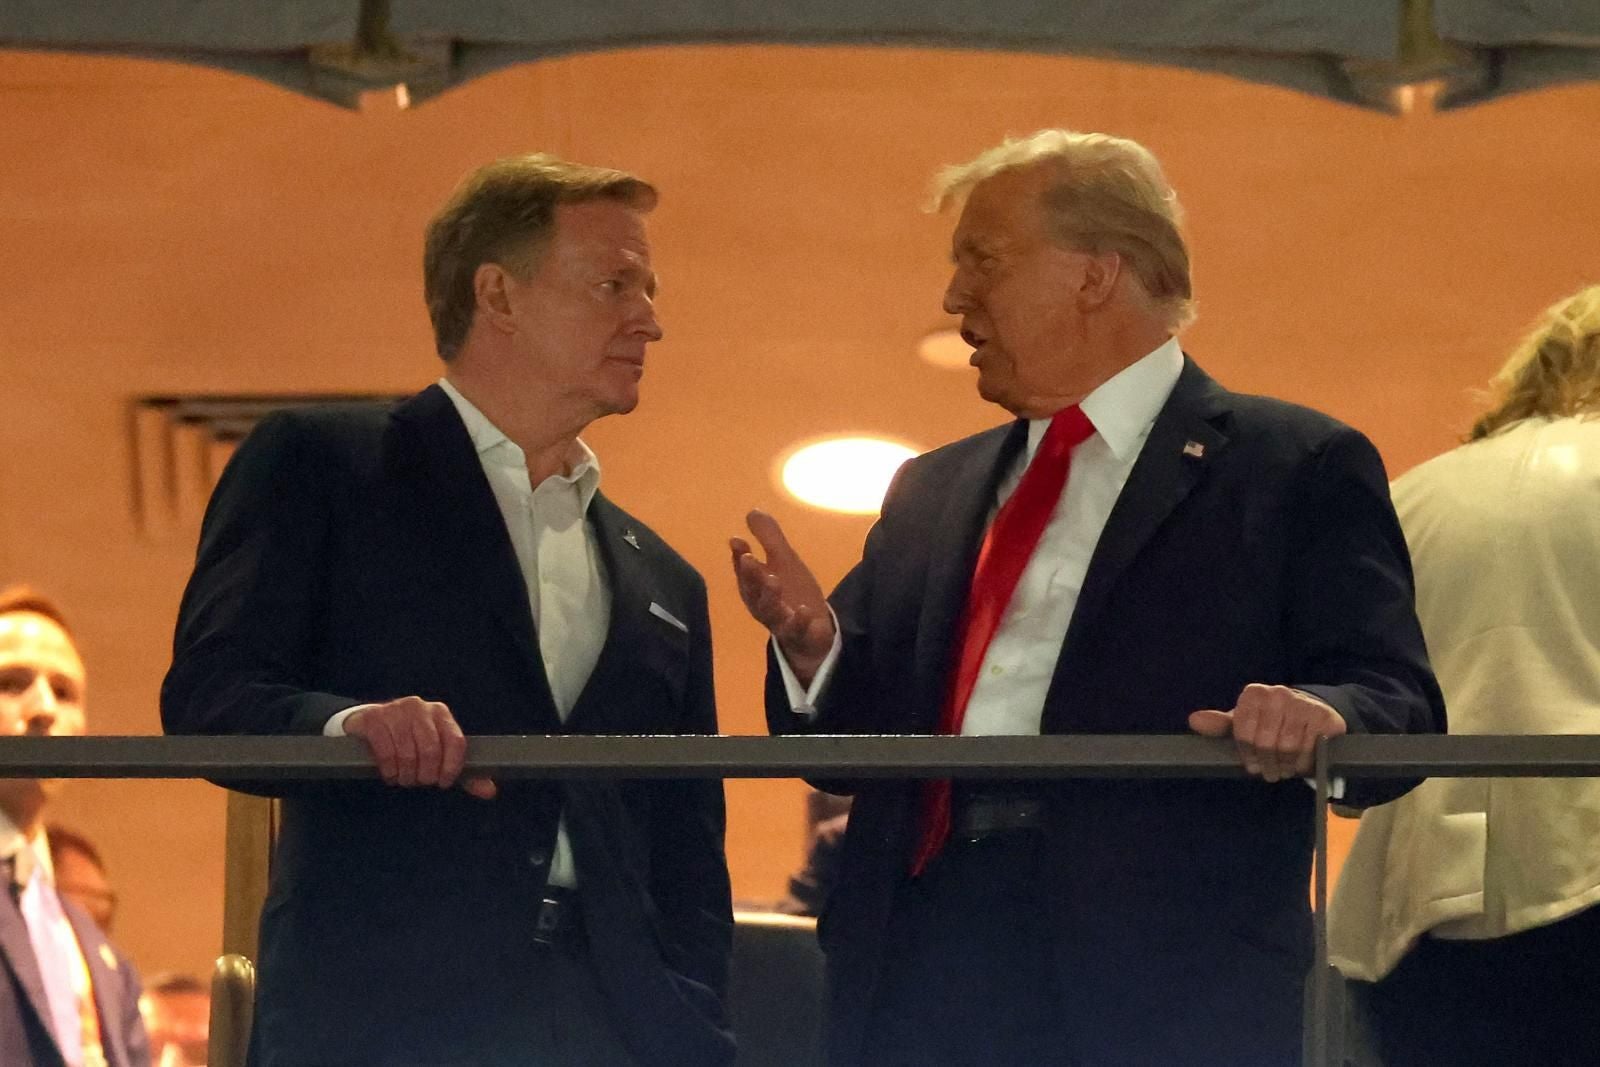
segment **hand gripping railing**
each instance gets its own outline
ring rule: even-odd
[[[1244,775],[1229,741],[1170,735],[1055,735],[995,737],[862,736],[760,737],[737,736],[691,737],[580,736],[474,737],[469,742],[468,770],[499,778],[673,777],[764,778],[789,777],[844,778],[950,777],[1015,778],[1238,778]],[[1311,979],[1311,1016],[1308,1050],[1312,1067],[1337,1067],[1331,1034],[1331,986],[1327,962],[1327,815],[1331,782],[1336,778],[1437,777],[1600,777],[1600,735],[1526,736],[1354,736],[1336,738],[1319,745],[1313,779],[1318,810],[1314,885],[1316,962]],[[22,737],[0,739],[0,777],[213,778],[255,781],[364,778],[375,773],[366,752],[356,740],[309,737]]]

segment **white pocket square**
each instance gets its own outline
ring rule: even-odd
[[[653,601],[649,604],[649,612],[685,633],[688,633],[688,626],[659,604]]]

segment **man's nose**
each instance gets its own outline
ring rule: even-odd
[[[953,274],[943,296],[942,307],[947,314],[958,315],[963,314],[971,309],[971,301],[967,285],[961,271],[957,270]]]
[[[658,341],[663,338],[664,332],[656,315],[653,301],[647,298],[644,303],[643,308],[636,322],[635,332],[644,337],[648,341]]]
[[[41,676],[36,678],[25,694],[23,717],[26,725],[26,732],[30,734],[49,734],[53,728],[58,717],[59,703],[54,689],[47,678]]]

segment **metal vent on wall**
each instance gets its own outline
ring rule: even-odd
[[[134,398],[130,413],[130,432],[133,461],[132,508],[135,521],[144,534],[157,538],[181,532],[191,532],[199,523],[213,487],[238,443],[267,415],[278,409],[365,401],[392,402],[401,398],[394,394],[205,394],[188,396],[164,395]]]

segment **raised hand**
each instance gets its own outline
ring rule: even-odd
[[[756,557],[747,541],[737,536],[730,539],[733,566],[741,597],[750,614],[773,634],[798,680],[807,686],[832,647],[835,631],[834,620],[815,576],[791,546],[774,517],[755,509],[746,516],[747,525],[767,556],[764,561]]]

